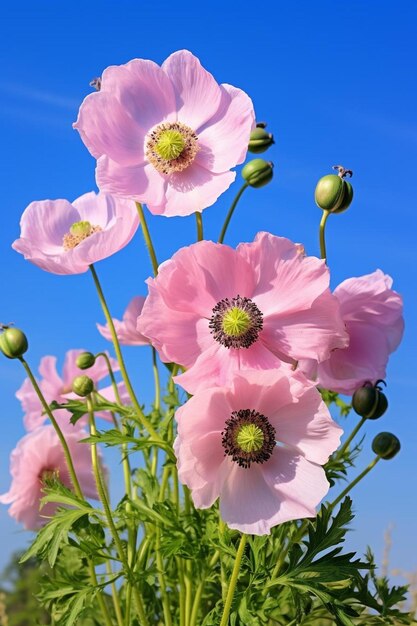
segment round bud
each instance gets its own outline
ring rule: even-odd
[[[257,127],[251,131],[248,148],[249,152],[257,154],[264,152],[274,143],[274,139],[272,134],[267,132],[263,126]]]
[[[351,184],[347,181],[343,180],[344,193],[342,202],[340,206],[336,209],[331,212],[336,213],[340,213],[346,210],[350,205],[352,201],[353,197],[353,188]]]
[[[12,359],[21,357],[28,350],[28,342],[25,334],[20,329],[13,327],[5,327],[0,335],[0,349],[6,357]]]
[[[332,212],[336,210],[341,206],[344,196],[344,182],[342,178],[334,174],[330,174],[322,177],[318,182],[315,191],[315,202],[320,208],[326,211]]]
[[[368,383],[356,390],[352,397],[352,407],[357,414],[367,419],[377,419],[385,413],[388,407],[388,401],[385,395],[377,385],[373,386],[369,383]]]
[[[262,159],[253,159],[244,166],[242,170],[242,176],[249,185],[255,188],[262,187],[272,180],[273,174],[273,164]]]
[[[401,445],[399,440],[394,434],[387,432],[380,432],[374,439],[372,443],[372,451],[383,459],[387,460],[391,459],[400,451]]]
[[[86,375],[82,375],[75,378],[72,383],[72,388],[73,392],[82,397],[88,396],[94,389],[94,383],[92,379]]]
[[[91,352],[83,352],[78,356],[76,360],[76,364],[78,368],[83,370],[87,369],[91,367],[95,364],[96,358]]]

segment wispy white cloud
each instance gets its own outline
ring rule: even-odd
[[[80,101],[59,93],[54,93],[38,89],[25,85],[14,83],[0,83],[0,93],[10,96],[14,98],[28,102],[37,102],[46,104],[54,107],[74,111],[78,109]]]

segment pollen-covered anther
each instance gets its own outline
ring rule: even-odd
[[[184,170],[191,165],[195,158],[199,149],[197,135],[191,128],[180,122],[167,122],[157,126],[147,135],[145,155],[148,161],[160,172],[166,175]]]
[[[42,486],[44,486],[49,482],[55,481],[59,480],[59,473],[60,475],[59,469],[44,469],[40,472],[39,476],[39,480]]]
[[[263,327],[263,315],[254,302],[248,298],[239,295],[231,299],[226,298],[217,303],[213,310],[213,314],[209,323],[209,327],[214,339],[227,348],[249,348],[258,338],[259,333]]]
[[[225,451],[225,456],[231,456],[233,461],[237,463],[240,467],[249,468],[252,463],[263,463],[270,458],[276,445],[276,431],[265,416],[251,409],[240,409],[242,410],[232,412],[231,416],[226,422],[226,427],[222,433],[222,444]]]
[[[95,233],[102,231],[102,227],[92,225],[87,221],[80,221],[75,223],[70,227],[70,231],[64,235],[63,240],[63,247],[66,252],[76,247],[80,243],[88,237]]]

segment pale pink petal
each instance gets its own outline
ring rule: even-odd
[[[63,238],[73,223],[79,221],[79,215],[75,208],[66,200],[44,200],[30,203],[22,215],[20,223],[21,229],[21,238],[27,241],[43,254],[54,255],[62,252],[62,244]],[[16,240],[12,246],[19,251],[19,240]]]
[[[90,94],[84,100],[80,108],[77,121],[73,126],[78,130],[84,143],[90,152],[96,159],[104,155],[123,165],[138,165],[144,162],[144,132],[140,125],[136,123],[114,96],[103,91]]]
[[[326,462],[333,451],[338,448],[343,430],[332,420],[328,409],[322,400],[320,394],[314,386],[309,388],[306,384],[305,393],[299,397],[297,402],[283,406],[268,414],[271,424],[275,427],[277,440],[297,450],[310,461],[322,465]]]
[[[174,377],[174,381],[185,389],[188,393],[193,394],[210,387],[221,386],[225,386],[229,384],[234,372],[239,370],[239,351],[225,348],[215,341],[212,346],[201,353],[193,365],[182,374]]]
[[[199,151],[197,155],[197,162],[211,172],[224,172],[243,162],[246,157],[251,130],[254,124],[254,113],[252,101],[245,92],[226,84],[221,85],[222,99],[217,112],[205,127],[199,131],[198,138]]]
[[[41,359],[39,367],[39,372],[43,379],[40,384],[44,393],[48,398],[55,399],[59,398],[62,395],[63,381],[57,372],[56,364],[57,362],[57,358],[53,356],[46,356]]]
[[[236,173],[228,171],[215,174],[202,167],[196,161],[186,169],[181,172],[177,172],[167,177],[167,184],[165,194],[166,200],[164,204],[150,200],[146,200],[149,210],[154,214],[161,214],[167,217],[174,216],[187,216],[195,212],[199,212],[215,203],[219,196],[226,191],[235,179]]]
[[[233,464],[221,490],[220,497],[220,515],[230,528],[239,530],[244,533],[259,535],[269,534],[271,527],[282,521],[280,514],[281,503],[279,497],[265,480],[260,467],[254,465],[246,469]]]
[[[278,447],[269,461],[261,466],[261,470],[266,481],[275,492],[281,503],[279,514],[275,520],[275,524],[282,523],[286,521],[308,517],[315,517],[317,506],[328,492],[330,486],[322,467],[311,462],[293,451],[282,447]]]
[[[199,60],[190,52],[186,50],[181,50],[169,56],[163,64],[162,68],[173,84],[176,96],[176,105],[179,121],[190,126],[195,132],[215,114],[219,107],[222,95],[220,87],[211,74],[202,67]]]
[[[320,361],[326,360],[334,349],[347,347],[349,339],[344,324],[340,316],[339,305],[335,297],[327,290],[315,300],[309,309],[269,315],[264,317],[264,328],[262,332],[262,340],[265,345],[278,356],[288,361],[310,358]]]
[[[275,236],[265,232],[259,232],[253,243],[240,243],[236,251],[243,256],[253,267],[257,277],[257,286],[253,295],[258,306],[264,315],[296,312],[309,309],[317,298],[328,289],[330,277],[329,271],[324,261],[314,257],[308,257],[300,255],[296,244],[287,239]],[[280,296],[276,297],[274,288],[279,290]]]
[[[152,61],[143,59],[134,59],[124,65],[107,67],[103,72],[101,88],[99,95],[104,94],[114,96],[134,122],[146,132],[156,125],[165,121],[175,121],[177,117],[175,93],[171,81],[162,68]]]
[[[135,296],[130,302],[123,316],[123,321],[118,320],[113,318],[113,322],[119,342],[123,345],[149,345],[149,340],[137,330],[137,320],[141,313],[146,298],[141,296]],[[97,323],[97,327],[102,336],[112,342],[111,332],[107,324],[104,326]]]
[[[150,164],[135,166],[121,166],[116,162],[106,156],[102,156],[97,160],[96,175],[96,179],[97,185],[101,191],[120,196],[139,202],[151,203],[157,205],[165,201],[165,195],[167,183],[165,177],[161,174]]]

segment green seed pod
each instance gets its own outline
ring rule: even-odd
[[[353,188],[351,184],[347,181],[343,179],[344,192],[343,199],[341,205],[336,209],[331,212],[336,213],[340,213],[346,210],[350,205],[352,201],[353,197]]]
[[[92,393],[94,389],[94,383],[92,379],[86,375],[82,375],[75,378],[72,383],[72,388],[73,392],[82,397],[85,397]]]
[[[262,159],[253,159],[244,166],[242,170],[242,176],[249,185],[255,188],[259,188],[265,185],[271,181],[273,176],[273,164]]]
[[[323,176],[318,182],[315,191],[315,201],[318,206],[325,211],[334,212],[343,204],[345,190],[343,179],[337,175],[333,174]]]
[[[251,132],[248,148],[249,152],[257,154],[265,152],[270,146],[274,144],[274,139],[272,134],[267,132],[264,127],[257,127]]]
[[[4,327],[3,331],[0,335],[0,349],[7,358],[12,359],[21,357],[28,350],[28,342],[25,334],[20,329],[13,327]]]
[[[83,352],[77,357],[76,362],[77,367],[83,370],[87,369],[91,367],[95,364],[96,358],[91,352]]]
[[[382,459],[389,460],[393,458],[400,450],[401,446],[399,439],[393,434],[388,432],[380,432],[374,439],[372,443],[372,449],[375,454],[379,455]]]
[[[356,390],[352,397],[352,407],[357,414],[367,419],[377,419],[385,413],[388,407],[388,401],[385,395],[377,385],[373,386],[369,383]]]

